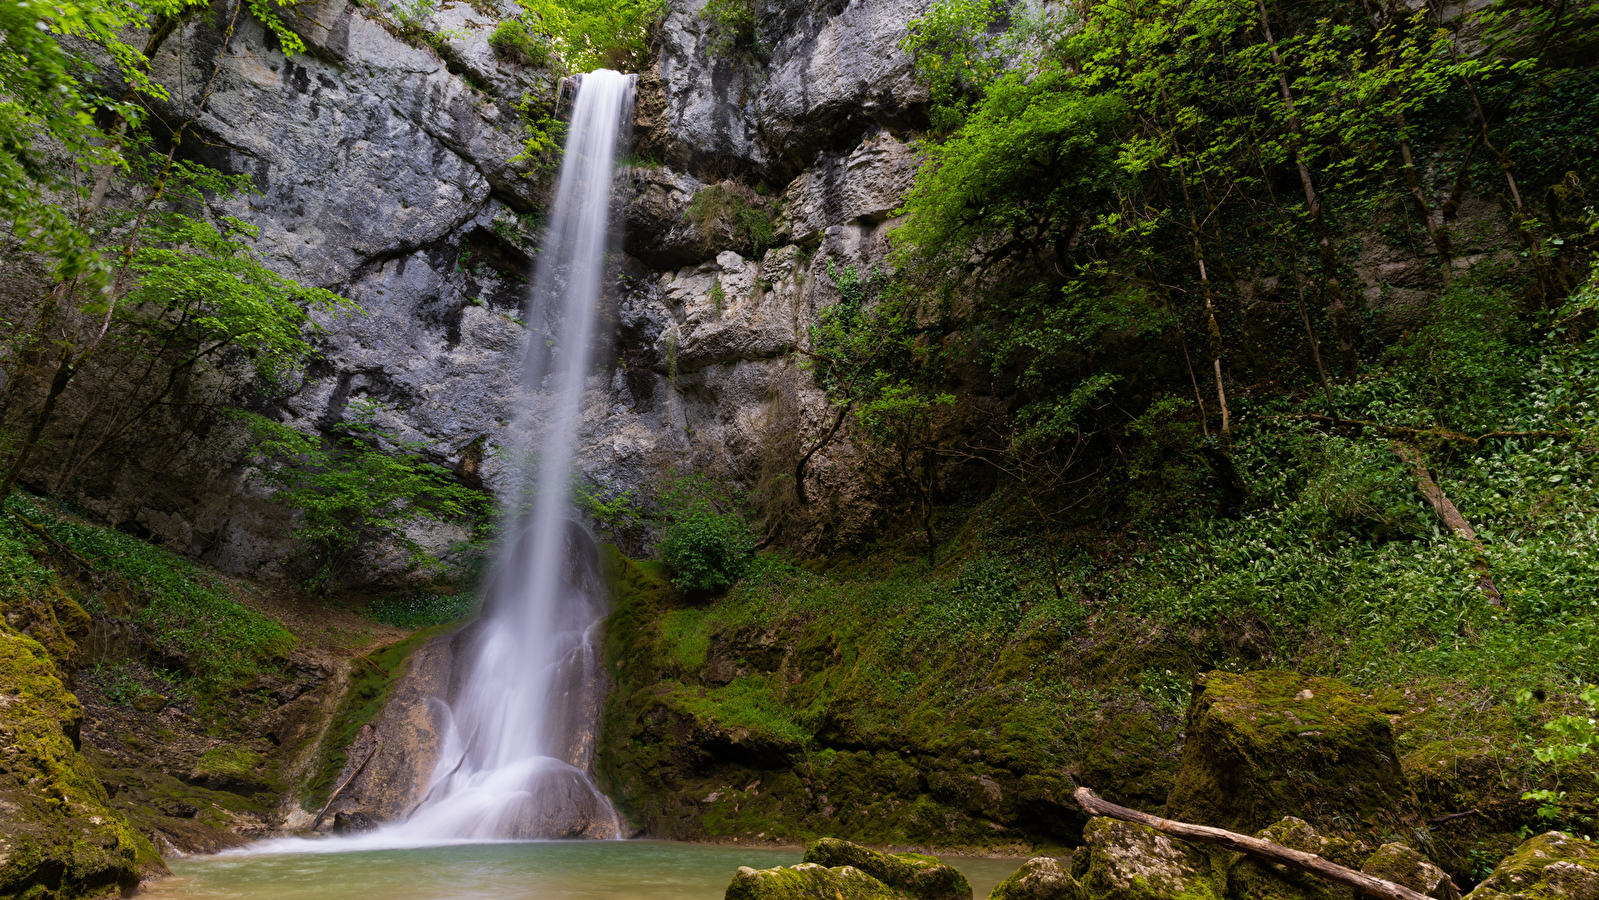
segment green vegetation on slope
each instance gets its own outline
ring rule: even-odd
[[[1447,314],[1419,326],[1363,377],[1338,386],[1377,419],[1334,424],[1285,399],[1243,400],[1231,456],[1249,495],[1235,516],[1217,516],[1201,494],[1217,478],[1202,445],[1171,446],[1144,465],[1138,514],[1063,528],[1017,502],[1015,481],[940,509],[963,523],[930,575],[914,530],[820,564],[767,554],[727,595],[696,604],[677,595],[656,565],[610,560],[617,601],[606,643],[620,688],[607,715],[602,765],[630,815],[662,834],[690,837],[845,835],[885,843],[986,846],[1075,844],[1081,823],[1062,802],[1074,778],[1123,803],[1158,812],[1168,800],[1193,677],[1209,670],[1281,669],[1341,679],[1374,696],[1377,708],[1395,718],[1399,751],[1429,816],[1481,809],[1433,830],[1431,854],[1462,877],[1509,850],[1522,828],[1590,828],[1599,809],[1591,765],[1535,758],[1546,721],[1585,710],[1579,692],[1599,677],[1599,573],[1592,550],[1599,523],[1599,459],[1590,448],[1595,425],[1590,372],[1599,371],[1599,341],[1567,329],[1517,330],[1513,273],[1460,277],[1438,305]],[[1431,478],[1475,525],[1482,549],[1450,532],[1418,491],[1415,472],[1395,454],[1394,440],[1425,448]],[[1467,441],[1448,431],[1421,433],[1402,425],[1441,407],[1501,436]],[[1550,316],[1575,322],[1587,314],[1591,285]],[[1565,791],[1560,805],[1542,805],[1524,792]],[[1483,591],[1484,559],[1497,593]]]
[[[292,635],[278,623],[234,600],[225,587],[185,558],[112,529],[86,525],[45,512],[17,496],[6,507],[13,515],[0,516],[0,570],[5,573],[4,603],[26,603],[31,597],[61,595],[63,587],[58,572],[35,556],[60,558],[64,550],[76,555],[60,563],[90,584],[107,577],[113,581],[82,592],[78,600],[91,612],[105,620],[147,629],[171,666],[182,669],[188,678],[187,688],[204,703],[221,702],[222,695],[279,666],[296,643]],[[35,524],[48,539],[48,545],[22,522]],[[82,632],[87,632],[88,618],[80,608]],[[52,650],[69,663],[78,657]],[[94,569],[77,573],[81,561]]]

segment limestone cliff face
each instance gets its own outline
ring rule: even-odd
[[[208,80],[212,91],[197,119],[209,165],[252,175],[260,192],[225,209],[261,227],[260,247],[279,271],[354,299],[366,313],[324,321],[323,356],[290,394],[259,400],[262,412],[310,431],[341,422],[355,400],[381,401],[380,425],[424,445],[434,460],[493,486],[503,474],[493,449],[504,444],[517,394],[526,292],[552,173],[519,161],[523,122],[513,106],[524,93],[554,90],[549,74],[499,61],[487,42],[500,14],[484,4],[443,3],[426,23],[434,46],[408,42],[376,14],[343,0],[321,0],[294,23],[310,50],[288,58],[260,25],[241,14],[230,40],[220,30],[233,8],[193,20],[162,48],[154,74],[176,89],[171,112],[195,108]],[[614,204],[625,252],[609,281],[594,375],[589,382],[579,465],[586,476],[617,489],[644,488],[666,473],[698,469],[752,485],[823,428],[824,400],[798,361],[818,309],[837,299],[824,265],[830,255],[865,270],[884,261],[892,211],[911,182],[917,160],[903,141],[924,115],[925,99],[896,43],[925,4],[874,0],[762,3],[759,30],[769,61],[713,56],[699,0],[676,0],[661,30],[657,65],[641,76],[636,147],[663,163],[619,172]],[[134,520],[154,534],[227,569],[269,576],[281,571],[283,516],[222,451],[158,475],[156,489],[129,490],[158,464],[123,458],[76,490],[76,501],[117,521]],[[725,187],[778,216],[776,234],[757,254],[747,234],[691,212],[695,195],[732,177]],[[816,459],[810,495],[838,506],[850,490],[837,457],[850,451],[842,442]],[[861,528],[860,516],[822,514],[835,532]],[[441,547],[460,534],[428,535]],[[373,575],[388,564],[377,557],[367,561]]]

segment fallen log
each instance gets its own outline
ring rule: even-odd
[[[1072,797],[1086,813],[1134,823],[1190,842],[1215,845],[1320,877],[1329,881],[1352,888],[1359,893],[1388,900],[1434,900],[1426,895],[1399,884],[1382,879],[1339,865],[1314,854],[1291,849],[1268,841],[1212,827],[1179,822],[1147,814],[1103,800],[1086,787],[1078,787]]]
[[[1454,535],[1470,544],[1477,552],[1472,564],[1478,575],[1478,586],[1490,606],[1503,607],[1502,596],[1491,576],[1486,548],[1469,523],[1428,472],[1424,457],[1419,451],[1399,441],[1390,441],[1391,449],[1400,460],[1411,468],[1421,494]]]

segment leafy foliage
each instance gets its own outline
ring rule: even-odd
[[[749,54],[756,51],[756,20],[754,0],[709,0],[700,11],[700,16],[712,24],[714,36],[710,49],[713,55]]]
[[[661,501],[667,520],[659,547],[661,558],[671,573],[674,586],[689,594],[714,594],[724,590],[742,578],[748,570],[755,551],[755,535],[741,514],[731,506],[730,497],[702,476],[689,476],[675,482],[662,492]]]
[[[363,547],[380,540],[398,549],[410,567],[438,568],[443,564],[408,533],[412,524],[472,518],[485,510],[485,496],[458,483],[445,469],[421,459],[422,444],[400,439],[376,425],[377,406],[369,404],[352,404],[351,416],[334,428],[331,441],[253,415],[249,422],[258,442],[252,447],[258,474],[273,488],[275,498],[300,515],[293,532],[294,539],[309,553],[316,567],[307,585],[326,594],[337,588],[346,566]]]
[[[625,72],[640,72],[648,61],[650,33],[665,14],[665,3],[660,0],[520,0],[520,37],[527,42],[547,41],[547,58],[557,62],[569,73],[582,73],[605,67]]]
[[[501,58],[520,65],[536,67],[547,65],[549,61],[549,36],[533,28],[521,17],[514,17],[501,21],[489,38],[490,45]]]
[[[91,526],[49,515],[20,495],[13,495],[6,508],[41,526],[52,539],[122,581],[141,602],[131,607],[109,607],[98,596],[88,599],[93,613],[150,630],[169,657],[182,661],[189,678],[186,687],[206,703],[254,679],[260,672],[276,667],[295,645],[295,639],[280,624],[235,600],[226,586],[184,558],[113,529]],[[5,593],[46,591],[59,583],[55,572],[37,562],[30,551],[39,541],[13,516],[0,516],[0,573],[4,573],[0,602],[10,602]],[[123,672],[113,680],[127,690],[129,699],[143,692],[130,683],[131,674]]]

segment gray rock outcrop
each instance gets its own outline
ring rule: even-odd
[[[203,163],[251,178],[259,194],[215,205],[261,229],[255,247],[276,271],[351,298],[362,311],[321,319],[320,356],[288,391],[248,400],[264,415],[308,432],[327,431],[359,412],[468,483],[493,489],[503,482],[521,375],[522,347],[541,323],[524,309],[553,171],[523,157],[523,97],[552,97],[550,74],[501,61],[487,41],[510,4],[441,4],[419,22],[400,29],[381,8],[330,0],[299,7],[290,22],[309,49],[288,57],[268,30],[243,13],[226,41],[222,29],[234,6],[219,0],[220,15],[188,19],[156,55],[152,75],[174,89],[163,116],[193,122]],[[906,141],[927,103],[897,42],[926,3],[763,4],[759,28],[763,60],[715,54],[698,0],[674,3],[662,28],[657,68],[641,77],[637,145],[658,148],[666,165],[639,165],[620,172],[613,201],[623,250],[608,280],[595,372],[587,387],[577,466],[587,480],[647,500],[662,475],[697,469],[748,486],[770,482],[831,422],[831,410],[801,360],[819,310],[837,299],[827,263],[865,273],[886,265],[893,219],[918,164]],[[177,460],[120,452],[61,493],[106,520],[137,523],[151,537],[228,570],[267,577],[294,575],[283,536],[290,519],[239,463],[250,441],[239,425],[224,420],[209,428],[205,450]],[[813,458],[806,491],[833,541],[866,532],[873,514],[854,478],[847,433]],[[390,578],[404,569],[403,554],[375,546],[358,563],[357,580]],[[415,528],[409,536],[441,555],[468,535],[458,528]],[[720,189],[737,216],[697,217],[689,210],[697,194]],[[774,225],[768,240],[740,224],[744,209]],[[786,537],[815,545],[822,531]]]
[[[1219,900],[1222,893],[1212,878],[1210,859],[1199,848],[1140,825],[1096,816],[1083,830],[1089,865],[1080,882],[1090,900],[1157,900],[1178,896],[1202,900]]]

